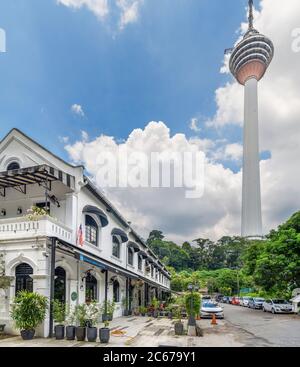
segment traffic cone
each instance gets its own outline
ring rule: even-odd
[[[213,314],[212,321],[211,320],[211,325],[218,325],[217,322],[216,316],[217,315]]]

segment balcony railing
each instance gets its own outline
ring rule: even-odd
[[[31,221],[25,218],[10,218],[0,220],[0,240],[7,240],[27,238],[47,236],[48,237],[56,237],[67,242],[72,242],[72,230],[67,227],[63,224],[48,216],[45,216]]]

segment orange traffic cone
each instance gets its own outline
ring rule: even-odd
[[[216,316],[217,315],[213,314],[212,321],[211,320],[211,325],[218,325],[217,322]]]

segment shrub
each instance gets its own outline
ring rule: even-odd
[[[44,296],[37,293],[33,293],[26,291],[20,291],[15,298],[14,302],[12,307],[11,316],[15,323],[17,329],[22,330],[32,330],[36,328],[40,324],[44,321],[48,304],[47,298]]]
[[[87,318],[87,312],[86,305],[84,304],[80,304],[75,307],[75,316],[77,324],[81,327],[85,327],[86,326]]]
[[[62,324],[65,322],[66,314],[66,305],[58,300],[54,300],[53,303],[53,313],[54,321],[60,324]]]

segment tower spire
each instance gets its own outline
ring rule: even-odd
[[[253,9],[253,0],[250,0],[248,1],[249,5],[249,18],[248,16],[249,24],[249,30],[253,30],[254,29],[253,20],[254,22]]]

